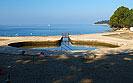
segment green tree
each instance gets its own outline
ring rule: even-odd
[[[133,27],[133,10],[132,8],[128,14],[127,18],[125,19],[125,23],[124,23],[126,27]]]
[[[93,24],[109,24],[109,20],[103,20],[101,21],[96,22]]]
[[[125,27],[124,23],[125,25],[125,21],[128,16],[130,11],[129,10],[129,9],[123,6],[122,6],[118,8],[110,18],[110,26],[113,27],[121,27],[119,28],[124,27]]]

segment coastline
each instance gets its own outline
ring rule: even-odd
[[[8,74],[10,70],[11,82],[15,83],[19,82],[22,83],[26,82],[27,83],[32,83],[36,82],[41,83],[63,83],[67,82],[71,83],[72,82],[91,83],[96,82],[94,83],[108,82],[115,83],[113,82],[120,83],[122,81],[125,83],[133,81],[132,77],[133,75],[133,69],[132,71],[133,63],[132,65],[133,57],[133,45],[132,40],[121,39],[112,37],[108,37],[108,35],[115,35],[119,33],[115,32],[109,33],[100,33],[94,34],[74,35],[70,35],[71,40],[78,41],[100,41],[108,43],[117,44],[121,46],[117,48],[99,49],[91,51],[93,53],[96,55],[96,58],[90,58],[85,55],[90,52],[90,51],[68,51],[47,50],[43,50],[45,56],[39,56],[34,60],[32,59],[28,56],[22,56],[21,54],[23,50],[26,51],[26,54],[34,55],[38,55],[38,54],[43,51],[39,50],[35,50],[29,49],[18,48],[7,46],[7,44],[12,43],[18,42],[35,41],[55,41],[60,40],[61,36],[48,36],[44,37],[40,36],[36,37],[37,36],[27,37],[0,37],[0,39],[7,39],[5,40],[0,41],[0,69],[2,69],[3,73],[0,77],[0,82],[4,82],[7,77],[7,72]]]
[[[109,24],[91,24],[94,25],[105,25],[109,26]]]
[[[102,33],[92,34],[76,35],[70,35],[70,37],[71,41],[84,42],[99,42],[115,45],[119,46],[121,47],[113,48],[109,48],[105,49],[106,48],[95,49],[97,50],[93,50],[91,51],[97,55],[103,55],[112,54],[110,53],[115,54],[122,53],[126,52],[124,51],[127,50],[126,53],[130,52],[128,53],[132,52],[133,46],[132,40],[128,40],[117,38],[105,36],[108,35],[118,34],[120,32],[109,32],[107,33]],[[0,37],[0,39],[7,39],[3,41],[0,41],[0,46],[6,46],[8,49],[8,46],[10,51],[12,50],[10,49],[15,49],[15,51],[13,52],[8,52],[11,53],[19,54],[21,52],[17,52],[16,49],[18,49],[25,50],[25,49],[12,47],[10,47],[7,45],[11,43],[24,42],[49,42],[53,41],[51,42],[56,42],[60,40],[61,38],[61,36],[43,36],[45,37],[41,36],[33,36],[29,37]],[[0,52],[7,52],[9,51],[5,51],[3,48]],[[33,49],[26,49],[27,50],[31,51]],[[103,51],[104,50],[104,53]]]

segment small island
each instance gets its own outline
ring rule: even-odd
[[[101,21],[95,22],[94,25],[109,25],[109,20],[103,20]]]

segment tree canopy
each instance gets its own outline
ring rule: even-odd
[[[103,20],[101,21],[96,22],[93,24],[109,24],[109,20]]]
[[[110,22],[109,23],[111,27],[117,27],[121,28],[126,27],[132,27],[133,25],[133,9],[129,10],[129,8],[122,6],[118,8],[110,18]]]

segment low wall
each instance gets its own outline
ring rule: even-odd
[[[8,46],[17,47],[29,46],[33,46],[44,45],[56,45],[60,46],[61,45],[61,41],[59,40],[57,41],[39,41],[41,42],[36,41],[26,42],[22,42],[12,43],[8,44]]]
[[[97,41],[93,41],[89,40],[88,41],[82,40],[84,41],[79,40],[75,41],[77,40],[73,40],[69,38],[69,42],[70,40],[71,44],[76,45],[92,45],[103,46],[113,48],[120,47],[120,46],[108,43],[101,42]]]

